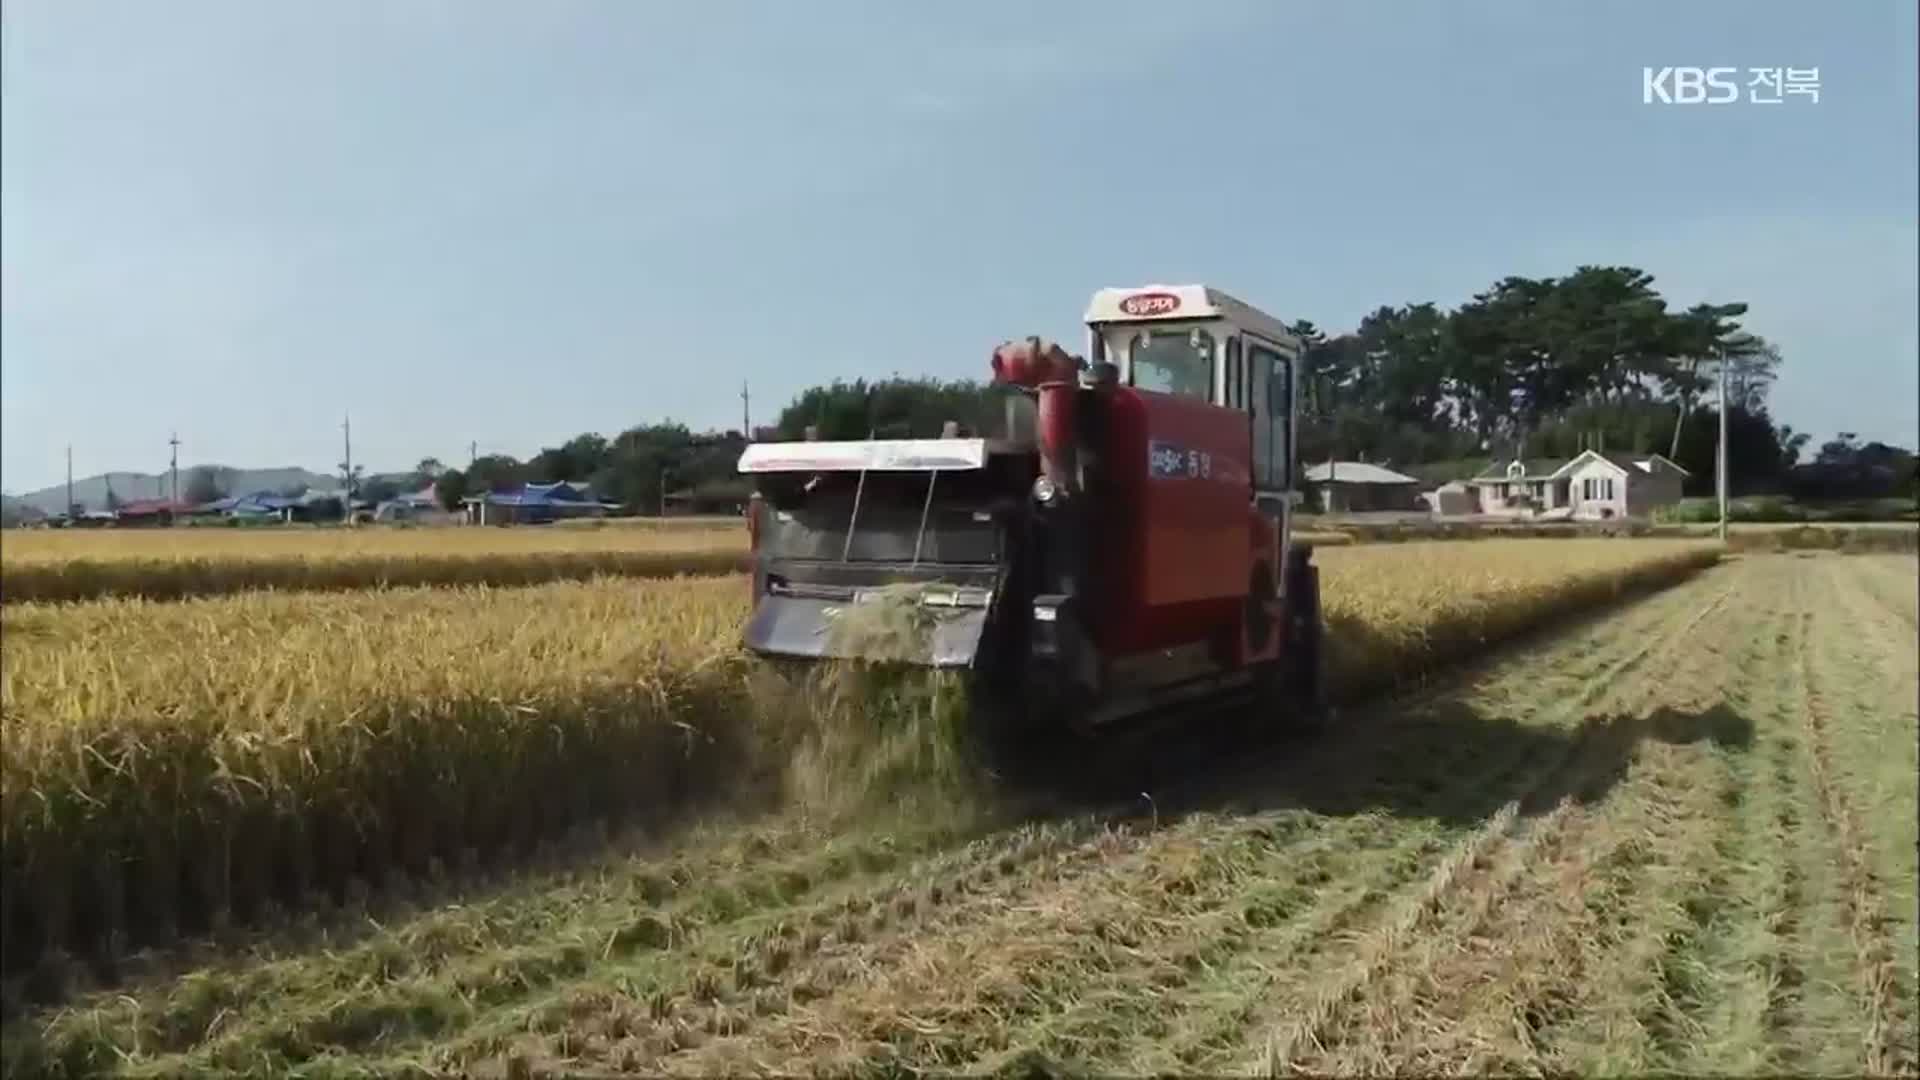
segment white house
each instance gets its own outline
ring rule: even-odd
[[[1603,453],[1589,449],[1572,459],[1518,459],[1497,461],[1467,483],[1477,491],[1480,513],[1505,516],[1548,516],[1590,519],[1649,516],[1656,507],[1675,504],[1680,500],[1683,478],[1691,474],[1661,454]]]
[[[1428,504],[1433,513],[1442,516],[1466,516],[1478,513],[1478,503],[1475,489],[1460,481],[1451,481],[1421,496]]]

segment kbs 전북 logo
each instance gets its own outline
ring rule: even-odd
[[[1752,104],[1781,104],[1791,97],[1803,98],[1811,103],[1818,103],[1820,92],[1819,68],[1757,67],[1744,69],[1752,78],[1741,80],[1741,68],[1675,66],[1642,68],[1642,104],[1685,105],[1724,105],[1745,101]]]

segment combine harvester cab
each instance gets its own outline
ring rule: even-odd
[[[1176,704],[1247,692],[1293,715],[1313,711],[1321,692],[1317,576],[1306,547],[1290,544],[1297,339],[1277,320],[1205,286],[1153,286],[1096,293],[1087,313],[1089,363],[1035,337],[1003,344],[991,357],[994,381],[1009,390],[1004,431],[992,438],[962,437],[951,422],[939,439],[753,443],[738,464],[757,484],[750,512],[754,604],[744,641],[760,654],[804,659],[867,658],[971,670],[991,693],[1083,731]],[[847,612],[880,601],[906,610],[915,632],[877,638],[837,630],[858,624]]]

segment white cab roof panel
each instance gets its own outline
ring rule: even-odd
[[[1093,294],[1084,319],[1089,324],[1220,318],[1277,343],[1298,348],[1300,343],[1282,321],[1218,289],[1199,284],[1174,285],[1151,284],[1134,287],[1104,288]]]
[[[849,441],[802,441],[750,443],[738,462],[739,473],[872,471],[976,470],[985,467],[991,449],[986,438]]]

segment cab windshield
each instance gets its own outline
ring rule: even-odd
[[[1211,334],[1199,328],[1169,328],[1141,332],[1134,336],[1131,349],[1131,382],[1135,388],[1211,401],[1215,355],[1215,341]]]

